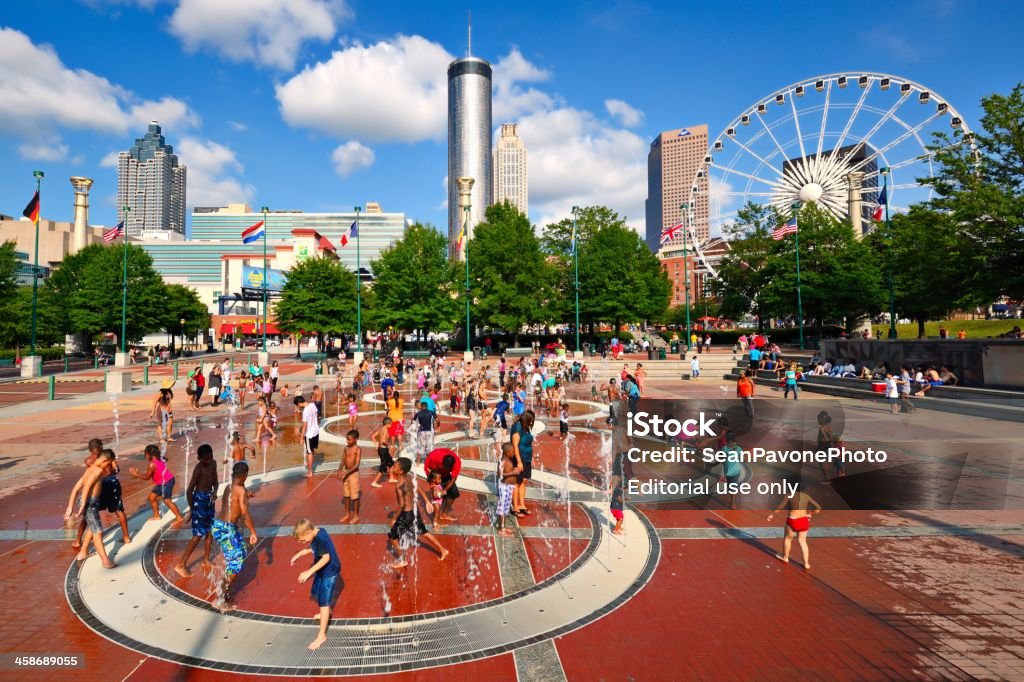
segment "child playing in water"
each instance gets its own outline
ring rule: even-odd
[[[187,567],[188,559],[201,540],[205,542],[203,566],[208,569],[212,567],[211,560],[212,538],[211,531],[214,515],[214,501],[218,484],[217,467],[214,462],[213,449],[209,444],[201,444],[197,452],[198,462],[187,488],[186,497],[189,505],[192,536],[183,554],[175,567],[175,571],[181,576],[186,578],[192,575]]]
[[[348,398],[348,403],[347,407],[348,413],[348,422],[351,430],[355,428],[358,416],[358,404],[354,394],[350,394]]]
[[[382,421],[382,426],[372,434],[371,439],[377,449],[377,453],[380,460],[380,464],[377,475],[371,484],[372,487],[378,488],[382,487],[380,480],[386,473],[389,475],[388,482],[393,484],[398,481],[389,473],[394,461],[389,448],[391,426],[393,423],[391,417],[385,417]]]
[[[245,439],[244,435],[237,431],[232,433],[230,458],[234,461],[244,461],[246,451],[251,451],[251,457],[255,459],[256,455],[256,451],[254,447],[248,444]]]
[[[118,478],[119,469],[114,455],[107,463],[101,483],[100,509],[116,514],[122,531],[122,542],[126,544],[131,543],[123,504],[121,487]],[[93,438],[88,443],[89,454],[84,461],[86,469],[92,466],[103,449],[102,440]],[[72,548],[77,550],[81,548],[83,536],[87,526],[84,518],[79,524],[76,540],[72,543]]]
[[[314,557],[312,566],[299,574],[298,580],[301,585],[312,577],[311,595],[317,602],[319,609],[317,616],[319,620],[319,631],[317,637],[307,646],[311,650],[317,650],[326,640],[326,634],[331,615],[332,606],[336,597],[335,589],[340,572],[341,565],[333,543],[325,529],[315,527],[308,519],[299,519],[293,530],[293,538],[311,547],[299,551],[291,558],[291,566],[303,556],[310,554]]]
[[[569,432],[569,416],[568,405],[566,402],[562,402],[560,406],[559,421],[559,439],[564,441],[567,437]]]
[[[116,564],[107,555],[102,538],[103,531],[99,516],[100,505],[101,481],[108,463],[114,459],[114,454],[109,448],[101,451],[92,464],[88,467],[72,490],[65,514],[66,519],[71,518],[76,499],[80,497],[81,504],[76,515],[83,515],[87,526],[86,534],[76,559],[80,561],[88,558],[88,543],[92,541],[104,568],[115,568]]]
[[[346,510],[345,516],[341,518],[340,523],[358,523],[359,517],[360,494],[359,479],[359,467],[361,455],[358,444],[359,432],[353,429],[346,434],[346,445],[343,455],[342,462],[337,475],[343,482],[343,505]]]
[[[445,493],[442,481],[442,475],[439,470],[435,470],[430,473],[429,482],[430,494],[433,507],[433,521],[432,525],[435,530],[442,526],[440,518],[441,511],[441,507],[444,501]]]
[[[148,496],[153,513],[152,520],[157,520],[161,518],[158,504],[161,500],[165,505],[175,516],[175,523],[183,522],[184,518],[173,500],[173,490],[175,482],[175,477],[167,468],[166,461],[161,455],[159,447],[152,444],[146,446],[144,452],[148,465],[145,473],[141,475],[135,467],[130,468],[131,475],[142,480],[153,480],[154,486]]]
[[[496,510],[496,523],[499,535],[508,536],[512,534],[512,530],[505,526],[506,517],[510,513],[513,493],[517,480],[517,476],[522,470],[516,461],[514,447],[509,441],[501,445],[501,460],[499,464],[498,479],[498,502]]]

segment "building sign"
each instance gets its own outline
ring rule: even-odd
[[[301,262],[307,260],[311,257],[309,246],[305,244],[300,244],[302,245],[297,245],[295,250],[296,256],[296,261]]]
[[[257,267],[248,265],[244,265],[242,271],[242,289],[262,290],[263,286],[263,279],[264,271],[262,267]],[[281,291],[287,279],[286,275],[282,270],[268,268],[266,271],[267,275],[267,290],[275,292]]]

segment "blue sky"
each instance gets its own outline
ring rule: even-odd
[[[473,52],[495,64],[495,125],[518,120],[530,157],[530,218],[539,224],[562,217],[573,204],[607,203],[642,231],[648,143],[659,131],[707,122],[713,136],[746,107],[794,81],[832,72],[876,71],[909,78],[940,93],[976,127],[982,95],[1009,91],[1024,75],[1024,61],[1016,47],[1024,17],[1024,3],[956,0],[885,3],[647,3],[641,2],[381,3],[347,0],[52,0],[4,3],[0,33],[0,212],[18,216],[34,190],[33,169],[45,170],[43,216],[63,221],[72,219],[71,175],[94,177],[92,223],[112,224],[117,181],[110,155],[127,148],[155,117],[189,169],[189,206],[245,201],[254,206],[332,212],[370,201],[443,228],[446,224],[445,68],[450,59],[466,53],[466,11],[473,12]]]

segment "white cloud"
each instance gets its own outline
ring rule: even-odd
[[[255,195],[255,188],[233,176],[245,170],[232,149],[215,142],[185,136],[176,148],[180,161],[187,166],[187,202],[189,206],[217,206],[240,202],[249,202]]]
[[[20,156],[27,160],[49,161],[52,162],[64,160],[67,156],[69,151],[69,147],[63,143],[59,137],[52,137],[26,142],[18,146],[17,150]]]
[[[99,164],[101,167],[112,168],[117,168],[118,156],[119,152],[115,151],[112,151],[102,157]]]
[[[0,28],[0,114],[0,133],[12,133],[35,141],[59,128],[81,129],[124,134],[137,125],[140,112],[165,112],[183,125],[194,125],[198,119],[181,101],[168,97],[155,101],[141,100],[125,89],[84,69],[72,69],[65,66],[51,46],[34,44],[25,34],[13,29]]]
[[[166,0],[79,0],[83,4],[95,10],[111,9],[116,11],[118,8],[128,6],[136,6],[142,9],[148,10],[152,10],[159,4]]]
[[[228,125],[233,131],[240,132],[244,132],[248,130],[248,126],[243,123],[234,121],[227,121]]]
[[[158,121],[162,127],[170,129],[184,129],[198,127],[200,121],[199,116],[180,100],[169,97],[165,97],[158,101],[148,101],[132,106],[131,115],[134,124],[141,127],[147,126],[151,121]]]
[[[551,75],[549,71],[540,68],[525,59],[518,49],[513,48],[511,52],[496,63],[493,69],[493,86],[494,90],[493,111],[493,119],[498,122],[514,121],[518,117],[531,112],[550,108],[555,105],[555,99],[550,95],[536,88],[522,88],[519,83],[542,82],[548,80]]]
[[[293,68],[300,49],[306,40],[330,41],[336,33],[338,23],[352,15],[343,0],[195,0],[181,0],[170,19],[170,32],[181,40],[186,50],[193,52],[206,48],[221,54],[233,61],[252,61],[258,64],[285,70]]]
[[[644,114],[624,101],[616,99],[607,99],[604,103],[608,113],[619,121],[621,125],[630,128],[640,125],[644,119]]]
[[[332,154],[332,161],[335,171],[340,177],[344,178],[361,169],[368,168],[373,165],[375,156],[373,150],[357,141],[349,141],[337,147]]]
[[[400,35],[390,41],[383,41],[367,46],[355,44],[333,53],[328,61],[309,66],[276,89],[283,117],[290,125],[310,128],[339,137],[378,141],[416,142],[427,139],[443,139],[446,129],[447,87],[446,67],[454,58],[439,45],[421,37]]]

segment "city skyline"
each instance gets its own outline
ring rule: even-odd
[[[118,203],[117,214],[118,222],[124,221],[127,235],[134,238],[141,237],[144,232],[171,232],[184,235],[186,231],[185,209],[186,203],[187,168],[174,153],[173,146],[167,144],[158,121],[151,121],[145,134],[136,140],[129,150],[120,152],[117,157],[118,181]]]
[[[501,132],[493,153],[493,203],[501,203],[507,200],[524,214],[528,215],[528,151],[523,140],[518,134],[516,123],[503,123],[500,128]]]
[[[463,7],[436,15],[410,4],[402,11],[357,3],[302,2],[259,16],[226,10],[220,20],[193,2],[69,0],[44,9],[30,4],[9,7],[0,30],[0,85],[8,96],[0,108],[0,212],[17,215],[32,192],[31,170],[44,169],[42,212],[47,219],[70,220],[74,201],[68,186],[50,179],[81,174],[95,179],[91,217],[96,225],[116,222],[116,157],[150,120],[158,120],[189,172],[188,207],[243,202],[338,212],[372,198],[444,231],[447,220],[445,165],[445,67],[467,50]],[[685,46],[670,38],[677,29],[671,7],[633,3],[551,6],[528,2],[513,14],[490,8],[474,8],[474,53],[494,64],[494,124],[516,120],[531,155],[530,219],[538,225],[566,217],[572,205],[607,204],[643,233],[647,146],[659,132],[706,121],[712,138],[741,110],[773,90],[812,75],[851,70],[875,70],[914,79],[942,94],[977,128],[980,96],[1009,90],[1019,78],[1020,59],[998,56],[1022,10],[1010,3],[919,3],[891,8],[881,26],[852,28],[823,52],[819,41],[789,40],[778,50],[725,49],[719,41],[723,29],[739,42],[795,34],[806,7],[778,7],[755,27],[729,23],[733,14],[749,17],[758,5],[744,2],[729,11],[705,6],[686,16],[695,30]],[[127,34],[144,46],[127,61],[106,50],[83,52],[74,48],[80,31],[107,45]],[[991,26],[990,39],[967,48],[957,29],[966,18]],[[631,45],[628,60],[606,46],[624,41]]]

